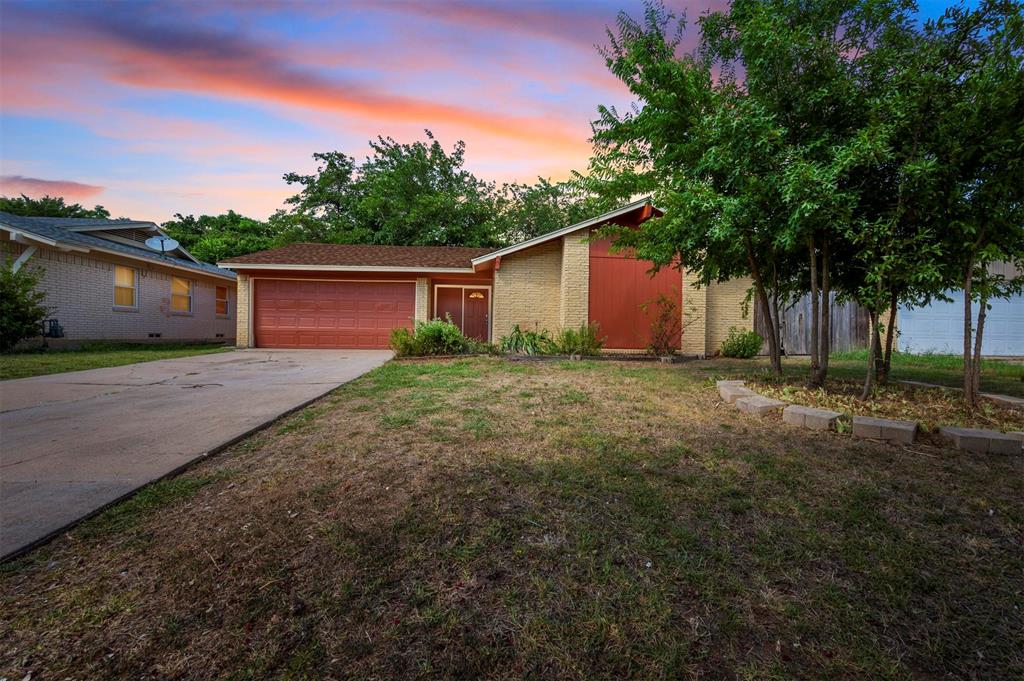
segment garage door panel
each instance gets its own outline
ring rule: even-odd
[[[413,282],[391,282],[381,283],[341,281],[264,280],[256,279],[254,293],[254,320],[255,342],[258,347],[307,348],[387,348],[391,330],[397,327],[412,328],[415,305],[415,288]]]

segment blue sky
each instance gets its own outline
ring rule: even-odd
[[[637,15],[642,5],[636,0],[473,2],[468,0],[309,2],[290,0],[155,2],[61,2],[1,0],[0,17],[0,193],[55,194],[90,205],[100,202],[117,215],[162,221],[177,213],[217,213],[232,209],[263,219],[293,192],[280,177],[287,171],[312,171],[312,152],[339,150],[362,158],[368,139],[382,133],[406,142],[422,138],[427,127],[448,147],[460,139],[467,143],[467,166],[485,179],[532,181],[539,176],[560,179],[587,165],[589,126],[598,105],[629,105],[628,91],[609,74],[595,48],[620,9]],[[693,17],[724,6],[726,0],[676,1],[669,4]],[[948,3],[922,2],[922,15],[939,15]]]

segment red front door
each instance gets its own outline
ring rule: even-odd
[[[466,336],[482,341],[488,341],[489,319],[489,290],[485,288],[463,288],[464,314],[462,330]]]

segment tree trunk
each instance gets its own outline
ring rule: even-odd
[[[964,334],[963,355],[964,365],[963,388],[965,403],[968,409],[972,410],[976,408],[977,402],[974,395],[973,384],[972,327],[972,303],[971,299],[972,291],[973,257],[968,262],[965,272],[964,287]]]
[[[987,311],[987,296],[983,295],[979,302],[979,309],[977,327],[975,332],[971,382],[972,386],[972,399],[975,404],[980,403],[980,387],[981,357],[984,327]]]
[[[875,381],[876,371],[875,363],[878,344],[876,342],[878,327],[878,315],[877,311],[869,310],[869,322],[870,326],[869,341],[869,352],[864,387],[860,398],[863,402],[867,400],[873,395]]]
[[[781,358],[779,350],[779,336],[776,322],[772,317],[770,300],[766,290],[761,272],[754,254],[753,248],[748,235],[745,239],[745,244],[752,277],[754,281],[758,300],[768,328],[768,338],[770,361],[773,372],[778,376],[782,375]]]
[[[831,322],[831,299],[829,265],[830,267],[830,255],[827,240],[822,244],[821,265],[821,303],[818,354],[819,358],[818,367],[813,380],[814,385],[818,387],[825,387],[829,365]]]
[[[891,373],[891,361],[893,349],[895,333],[895,323],[897,311],[898,296],[895,290],[890,293],[890,307],[888,320],[886,330],[886,339],[881,374],[878,379],[881,384],[887,384]]]
[[[819,365],[819,338],[820,320],[817,258],[813,234],[808,241],[810,260],[810,295],[811,309],[810,342],[810,365],[811,375],[810,382],[813,386],[816,382]]]

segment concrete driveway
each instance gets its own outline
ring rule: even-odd
[[[390,351],[242,350],[224,353],[158,361],[0,382],[0,556],[7,556],[50,535],[144,485],[186,465],[386,362],[391,356]]]

